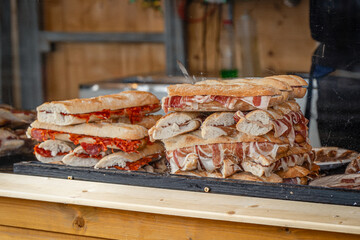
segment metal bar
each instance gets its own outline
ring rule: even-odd
[[[10,4],[10,0],[2,0],[0,3],[0,7],[1,11],[0,15],[1,19],[0,21],[1,25],[1,35],[0,39],[1,49],[0,70],[1,74],[0,81],[0,88],[1,102],[8,104],[13,105],[13,98],[12,93],[13,89],[12,82],[13,77],[12,70],[12,57],[11,34],[11,17],[10,15],[11,11]]]
[[[23,109],[32,109],[39,105],[44,101],[43,94],[43,89],[41,69],[41,58],[39,46],[39,35],[38,12],[38,1],[30,0],[17,0],[18,14],[19,44],[20,68],[21,94],[21,103]]]
[[[177,66],[177,60],[183,63],[184,66],[187,67],[186,56],[184,42],[184,35],[183,22],[178,15],[176,9],[176,5],[177,1],[169,0],[165,0],[164,3],[165,32],[166,62],[166,71],[167,75],[180,75],[181,73]]]
[[[41,37],[48,41],[53,42],[115,42],[150,43],[164,43],[164,35],[161,33],[75,33],[59,32],[55,32],[41,31]]]

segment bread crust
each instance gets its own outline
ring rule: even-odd
[[[120,166],[126,164],[126,162],[135,162],[147,156],[149,156],[155,154],[159,154],[163,155],[165,150],[164,146],[160,143],[156,142],[150,145],[147,145],[136,153],[131,153],[119,152],[111,154],[108,155],[101,159],[94,167],[95,168],[105,168],[114,166],[118,165]]]
[[[145,116],[138,122],[133,123],[136,125],[139,125],[144,127],[147,129],[149,129],[153,127],[162,116],[163,115],[149,115]],[[131,124],[131,122],[128,117],[125,117],[112,121],[112,123],[122,123]]]
[[[270,78],[278,80],[284,82],[288,84],[292,87],[304,87],[308,86],[308,83],[302,78],[298,76],[294,75],[276,75],[272,76],[264,77],[266,78]]]
[[[55,112],[70,114],[74,114],[89,113],[94,112],[101,111],[105,109],[114,110],[132,107],[134,107],[155,104],[159,104],[160,102],[155,95],[149,92],[141,91],[125,91],[117,94],[106,95],[98,97],[83,99],[74,99],[70,100],[60,101],[47,102],[36,108],[38,112],[42,111]]]
[[[174,112],[164,116],[159,119],[156,123],[148,132],[151,141],[164,139],[172,137],[195,130],[199,128],[202,120],[201,119],[202,113],[178,112]]]
[[[148,136],[147,129],[142,126],[120,123],[110,123],[104,122],[94,123],[82,124],[67,126],[60,126],[52,124],[39,122],[40,121],[36,120],[29,126],[32,128],[37,128],[41,129],[52,130],[61,132],[68,133],[83,135],[99,137],[124,139],[131,140],[137,140],[142,139]]]
[[[36,157],[38,161],[45,163],[49,163],[62,161],[62,160],[65,155],[62,155],[50,157],[44,157],[37,153],[35,153],[35,157]]]
[[[298,76],[294,75],[276,75],[278,76],[273,76],[267,77],[265,78],[270,78],[275,79],[281,81],[290,85],[293,91],[291,93],[290,91],[289,99],[299,98],[303,98],[305,95],[307,90],[306,88],[308,85],[308,83],[302,78]]]
[[[281,91],[284,91],[291,92],[292,90],[291,86],[286,82],[278,80],[274,78],[269,78],[263,78],[243,79],[239,79],[223,80],[227,83],[230,84],[245,83],[249,83],[258,85],[263,86],[269,86],[277,89]]]
[[[281,95],[281,93],[278,89],[268,86],[258,85],[260,84],[246,83],[247,82],[241,83],[231,84],[226,82],[226,80],[207,80],[199,82],[195,84],[182,84],[170,85],[167,89],[169,96],[184,96],[207,95],[232,96],[237,97],[263,96]]]

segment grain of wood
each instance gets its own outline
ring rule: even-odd
[[[42,231],[30,229],[20,228],[8,226],[0,226],[0,239],[3,240],[50,240],[48,239],[55,240],[107,240],[103,238],[83,237],[84,236],[65,234],[52,232]]]
[[[103,208],[187,217],[191,217],[216,220],[287,227],[360,234],[360,226],[359,222],[360,212],[358,207],[352,207],[332,205],[279,200],[224,195],[160,189],[112,184],[60,179],[7,174],[0,174],[0,196],[7,197],[78,205]],[[67,212],[60,220],[73,221],[75,217],[87,215],[86,211],[78,216],[79,208],[62,208],[61,204],[56,207],[42,207],[37,208],[44,209],[38,212],[47,216],[46,211],[51,211],[56,213]],[[7,214],[0,214],[0,224],[10,221]],[[12,222],[20,224],[22,220],[14,216]],[[24,203],[19,203],[14,207],[21,209]],[[0,208],[6,210],[11,202]],[[51,228],[47,231],[56,231]],[[85,218],[85,223],[89,222]]]
[[[66,204],[44,202],[18,199],[4,198],[0,198],[0,224],[4,224],[21,228],[27,228],[69,234],[90,237],[95,237],[115,239],[145,239],[149,240],[186,239],[204,239],[208,240],[223,239],[262,239],[266,240],[275,239],[312,239],[316,240],[331,239],[358,239],[357,235],[335,233],[280,227],[274,227],[252,224],[236,223],[232,222],[180,217],[119,210],[81,206]],[[79,218],[83,219],[83,223],[80,228],[75,224]]]
[[[141,1],[135,1],[135,3],[130,3],[130,1],[118,0],[49,0],[45,1],[41,1],[44,15],[43,25],[45,30],[50,31],[81,32],[164,32],[164,20],[161,12],[150,8],[145,8],[141,6]]]

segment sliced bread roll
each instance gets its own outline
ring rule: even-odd
[[[111,154],[107,156],[102,159],[96,164],[94,168],[107,168],[117,166],[126,169],[128,163],[133,163],[139,161],[144,158],[153,156],[154,158],[150,160],[160,160],[159,156],[161,157],[164,153],[165,150],[163,145],[160,143],[154,143],[152,144],[147,146],[140,150],[136,153],[131,153],[119,152]],[[138,165],[136,170],[140,168],[143,165]],[[128,170],[132,170],[134,169],[130,169]]]
[[[216,138],[220,136],[224,136],[231,135],[229,136],[236,134],[234,115],[234,112],[223,112],[219,113],[214,113],[207,117],[201,126],[201,134],[202,138],[207,139],[211,139]]]
[[[203,118],[202,113],[175,112],[166,115],[159,119],[156,123],[148,132],[151,141],[166,139],[192,131],[193,131],[199,128]]]
[[[37,146],[35,147],[34,151],[36,158],[40,161],[45,163],[56,162],[61,161],[64,156],[69,153],[73,150],[74,146],[73,144],[62,141],[56,140],[48,140],[41,143]]]
[[[110,151],[102,152],[101,152],[97,155],[92,156],[87,153],[80,145],[79,147],[75,148],[74,151],[68,154],[63,157],[62,162],[66,165],[73,166],[92,167],[99,162],[99,160],[105,156],[110,153]]]
[[[63,101],[56,101],[44,103],[37,108],[37,119],[41,122],[59,125],[70,125],[88,122],[99,121],[99,115],[100,119],[109,118],[118,118],[124,116],[129,116],[135,113],[137,114],[138,110],[136,109],[131,109],[131,111],[115,111],[118,110],[139,107],[142,115],[149,113],[158,111],[160,108],[160,102],[155,95],[148,92],[138,91],[125,91],[120,93],[85,99],[75,99]],[[147,108],[141,108],[145,106]],[[90,115],[89,113],[95,113]]]

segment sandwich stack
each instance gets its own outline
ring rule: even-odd
[[[138,170],[143,166],[160,159],[163,155],[164,149],[162,143],[149,143],[148,129],[152,127],[161,116],[149,114],[160,110],[160,101],[151,93],[139,91],[126,91],[121,93],[85,99],[76,99],[64,101],[57,101],[45,103],[37,108],[37,120],[32,123],[27,131],[27,135],[41,143],[34,148],[35,155],[39,161],[47,163],[57,163],[75,166],[102,168],[115,168],[123,170]]]
[[[306,184],[308,177],[315,171],[313,162],[314,156],[308,137],[307,121],[301,112],[299,106],[293,98],[301,98],[305,95],[307,83],[300,77],[289,75],[282,75],[256,79],[212,80],[203,81],[192,84],[181,84],[168,86],[168,96],[163,99],[162,106],[165,112],[172,111],[157,121],[156,125],[149,130],[150,140],[162,140],[165,144],[167,160],[170,164],[172,173],[185,175],[240,179],[257,181],[284,182]]]

